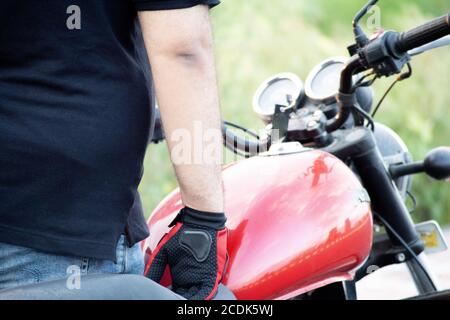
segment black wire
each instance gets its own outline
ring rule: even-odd
[[[396,79],[389,87],[386,92],[385,92],[383,96],[378,103],[372,114],[372,117],[375,117],[376,114],[382,104],[387,96],[398,82],[400,80]]]
[[[229,126],[242,131],[250,135],[259,140],[260,139],[258,135],[250,130],[236,124],[226,121],[222,122],[227,126]],[[236,155],[246,158],[250,158],[252,156],[248,153],[246,153],[240,152],[236,146],[236,142],[235,141],[233,146],[232,146],[228,144],[225,144],[225,147]]]
[[[360,112],[357,111],[359,110],[355,107],[353,108],[352,109],[352,113],[354,120],[354,125],[356,126],[360,126],[364,125],[364,118]]]
[[[391,84],[378,103],[372,114],[373,119],[374,118],[377,112],[387,96],[398,82],[402,81],[412,76],[412,67],[410,63],[407,63],[408,71],[398,76],[395,81]]]
[[[353,91],[360,87],[363,87],[372,85],[378,77],[373,71],[370,72],[366,73],[355,83],[353,87]],[[370,76],[371,76],[373,75],[375,76],[371,79],[367,81],[364,81]]]
[[[238,148],[237,147],[237,143],[235,139],[233,142],[233,145],[227,144],[229,143],[224,143],[224,145],[225,147],[236,155],[246,158],[250,158],[252,156],[248,153],[246,153],[240,152]]]
[[[425,267],[422,263],[418,258],[416,254],[404,240],[387,221],[376,212],[374,212],[374,215],[376,215],[378,219],[382,222],[397,239],[402,245],[410,254],[422,270],[428,279],[428,280],[432,286],[434,291],[438,291],[431,277]]]
[[[358,106],[354,106],[354,109],[364,117],[368,122],[367,126],[370,126],[372,131],[376,130],[375,129],[375,124],[373,119],[370,114],[369,114],[364,110],[362,109]]]
[[[375,129],[375,125],[373,120],[369,114],[358,106],[354,106],[354,111],[353,115],[357,125],[364,125],[364,120],[365,118],[368,122],[368,126],[370,126],[372,131],[376,130]],[[367,87],[373,85],[373,83],[377,80],[378,76],[376,74],[372,79],[365,81],[369,76],[373,75],[373,72],[364,75],[357,81],[353,87],[353,91],[361,87]]]
[[[224,121],[224,124],[243,131],[243,132],[247,133],[255,138],[259,140],[260,138],[257,134],[248,129],[236,124],[226,121]]]
[[[409,191],[407,191],[407,194],[413,203],[413,208],[409,210],[410,213],[414,213],[416,211],[417,207],[417,201],[414,195]]]
[[[246,158],[249,158],[250,156],[249,154],[245,154],[238,151],[238,149],[234,147],[235,148],[229,147],[231,146],[226,145],[226,148],[231,151],[236,155]]]
[[[363,81],[371,74],[366,74],[362,76],[354,85],[354,89],[360,86]]]
[[[373,85],[374,83],[378,78],[378,76],[374,76],[373,78],[367,81],[363,82],[358,83],[360,82],[358,81],[355,85],[354,90],[355,90],[360,87],[368,87]]]

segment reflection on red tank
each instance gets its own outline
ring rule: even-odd
[[[227,225],[230,231],[228,245],[230,258],[227,272],[223,281],[236,295],[239,299],[286,299],[333,282],[351,279],[356,268],[362,264],[369,254],[372,238],[372,223],[370,205],[359,181],[346,165],[332,155],[319,151],[307,151],[301,153],[279,156],[261,156],[244,160],[227,167],[224,171],[224,181],[226,196]],[[149,222],[151,235],[146,245],[153,249],[161,237],[167,230],[167,226],[182,206],[178,191],[174,191],[157,208]]]

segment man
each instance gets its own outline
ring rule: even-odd
[[[206,147],[221,150],[217,140],[205,143],[193,133],[198,122],[204,130],[220,130],[220,116],[208,8],[218,4],[219,0],[52,0],[47,1],[1,0],[0,5],[0,289],[63,278],[77,270],[82,274],[105,273],[144,273],[144,264],[138,243],[148,236],[137,189],[141,176],[151,117],[150,84],[146,77],[139,48],[143,38],[152,70],[152,76],[170,151],[177,145],[171,134],[181,129],[193,138],[193,144],[202,143]],[[167,264],[171,269],[174,290],[190,299],[209,299],[213,297],[224,271],[226,259],[226,235],[220,163],[215,161],[205,163],[173,162],[185,206],[173,223],[174,227],[160,242],[145,270],[147,276],[159,282]]]

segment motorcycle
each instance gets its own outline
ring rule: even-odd
[[[304,83],[293,73],[278,74],[265,81],[256,92],[252,107],[266,124],[265,135],[261,137],[247,129],[228,122],[223,125],[224,145],[244,159],[225,166],[223,172],[227,218],[229,263],[216,299],[276,299],[280,300],[357,299],[356,283],[378,269],[394,264],[406,264],[418,291],[417,299],[450,298],[450,291],[440,291],[427,259],[427,254],[446,250],[447,246],[438,223],[431,221],[414,224],[405,202],[410,195],[411,175],[424,173],[437,180],[450,180],[450,147],[441,147],[430,151],[425,160],[414,162],[405,143],[395,131],[373,119],[384,99],[374,108],[372,85],[378,78],[396,76],[395,83],[408,79],[412,74],[411,60],[415,55],[450,44],[450,13],[404,33],[380,31],[368,38],[360,26],[360,20],[378,0],[370,0],[357,14],[353,22],[355,43],[348,48],[350,58],[331,58],[321,63],[312,70]],[[59,281],[9,290],[0,293],[0,299],[19,298],[34,299],[182,299],[169,290],[171,276],[167,270],[161,286],[141,276],[122,275],[86,277],[84,290],[71,292]],[[148,258],[182,206],[179,190],[175,190],[157,206],[148,222],[151,236],[141,245]],[[162,127],[157,118],[152,142],[156,143],[164,139]],[[245,137],[236,133],[236,129],[244,130]]]
[[[423,172],[438,180],[450,179],[450,147],[443,147],[432,150],[424,161],[414,162],[405,144],[399,135],[388,127],[373,120],[373,115],[379,110],[380,104],[372,111],[373,97],[372,84],[379,78],[397,75],[396,83],[407,79],[412,75],[411,58],[430,49],[450,44],[450,13],[407,32],[379,31],[369,38],[364,33],[358,22],[377,1],[373,0],[368,2],[356,16],[353,23],[355,43],[348,48],[351,58],[331,58],[321,63],[312,70],[304,83],[293,73],[282,73],[269,78],[258,89],[253,100],[253,109],[266,124],[265,137],[260,137],[246,129],[228,122],[224,124],[224,140],[227,148],[247,159],[227,165],[223,172],[229,233],[229,264],[223,283],[240,299],[282,299],[357,298],[355,283],[374,271],[389,265],[403,263],[407,265],[420,296],[428,296],[439,291],[427,259],[426,253],[446,250],[447,246],[439,226],[434,220],[414,225],[405,202],[410,194],[411,175]],[[144,246],[148,255],[167,230],[167,226],[181,207],[180,193],[177,189],[155,209],[148,223],[151,235]],[[246,137],[235,134],[236,129],[243,129]],[[165,285],[171,284],[167,274]]]

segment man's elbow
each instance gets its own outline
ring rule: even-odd
[[[170,59],[187,67],[200,68],[211,65],[214,56],[213,52],[214,50],[211,37],[207,36],[199,36],[197,37],[175,41],[169,44],[164,48],[160,48],[156,54],[157,55],[166,59]]]
[[[197,40],[192,43],[186,44],[182,44],[174,48],[173,53],[174,58],[187,66],[198,68],[202,68],[211,64],[213,57],[213,45],[211,41],[205,37]]]
[[[174,55],[174,59],[187,66],[194,67],[202,67],[207,64],[208,60],[208,56],[207,52],[203,52],[202,50],[192,50],[187,51],[180,51],[175,53]]]

